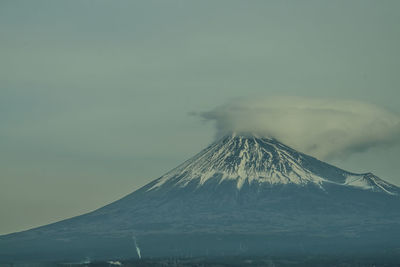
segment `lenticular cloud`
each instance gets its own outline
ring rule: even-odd
[[[232,132],[274,138],[302,152],[324,159],[346,155],[355,152],[362,151],[375,146],[390,145],[400,142],[400,116],[387,110],[371,104],[356,101],[291,97],[272,97],[257,99],[239,99],[200,114],[206,120],[215,121],[217,129],[217,135],[220,136]]]

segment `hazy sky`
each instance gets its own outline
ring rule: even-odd
[[[234,1],[230,0],[192,1],[104,1],[2,0],[0,7],[0,234],[31,228],[90,211],[127,194],[174,167],[199,151],[213,140],[215,133],[214,125],[190,114],[194,112],[206,112],[240,97],[255,98],[275,95],[324,98],[366,102],[395,113],[400,113],[400,15],[400,1],[348,1],[281,1]],[[329,161],[350,171],[371,172],[400,186],[400,145],[380,147]]]

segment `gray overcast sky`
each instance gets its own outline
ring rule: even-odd
[[[400,1],[348,1],[234,1],[230,0],[194,1],[58,1],[2,0],[0,6],[0,234],[21,230],[45,224],[92,210],[119,198],[161,175],[199,151],[212,141],[215,131],[211,123],[206,123],[188,113],[207,111],[235,98],[277,95],[335,98],[363,101],[400,113],[400,52]],[[400,186],[399,145],[389,148],[377,148],[330,162],[351,171],[370,172]]]

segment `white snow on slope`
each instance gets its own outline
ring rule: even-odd
[[[201,152],[179,166],[158,179],[156,183],[148,190],[153,190],[161,187],[167,183],[180,187],[184,187],[191,182],[196,181],[200,187],[210,179],[220,179],[219,182],[226,180],[236,180],[237,189],[240,190],[245,183],[249,183],[288,184],[294,184],[302,186],[309,184],[314,184],[323,189],[324,183],[334,183],[339,185],[356,187],[361,189],[386,192],[391,194],[391,191],[386,189],[389,184],[375,176],[367,174],[354,174],[338,169],[341,174],[341,180],[337,181],[333,181],[315,173],[308,168],[302,165],[305,155],[294,150],[282,144],[275,140],[264,138],[258,138],[254,136],[245,136],[233,134],[222,139],[212,144]]]

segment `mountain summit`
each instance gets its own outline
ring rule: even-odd
[[[301,153],[273,139],[231,134],[215,142],[181,165],[136,191],[115,202],[89,213],[52,224],[29,230],[0,237],[0,262],[46,260],[116,259],[139,257],[227,255],[246,255],[308,254],[356,253],[367,254],[376,253],[399,253],[398,237],[400,233],[400,189],[370,173],[359,174],[348,172]]]
[[[380,179],[371,173],[359,174],[351,173],[340,169],[297,151],[273,139],[233,134],[225,137],[211,145],[189,160],[160,178],[149,190],[153,190],[163,186],[172,184],[182,187],[194,181],[200,186],[210,179],[217,179],[221,182],[225,180],[234,180],[239,191],[245,183],[278,185],[279,184],[294,184],[303,186],[313,184],[324,190],[324,184],[328,183],[345,186],[351,186],[367,190],[392,194],[398,194],[398,188]]]

